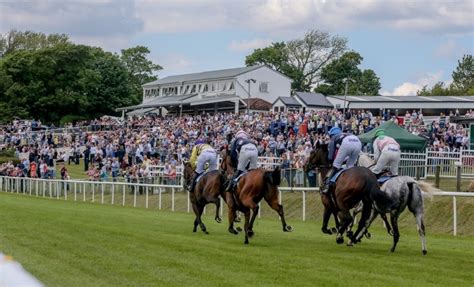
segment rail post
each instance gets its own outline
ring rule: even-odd
[[[440,169],[441,169],[440,165],[438,165],[436,166],[435,175],[435,187],[439,189],[439,185],[440,173]]]
[[[416,166],[416,180],[419,181],[420,179],[420,171],[421,171],[419,166]]]
[[[456,236],[457,234],[457,207],[456,196],[453,196],[453,236]]]
[[[306,217],[306,193],[303,189],[302,194],[302,206],[303,204],[302,209],[303,209],[302,212],[302,220],[305,221]]]
[[[175,190],[176,189],[172,188],[172,210],[174,213],[175,209]]]
[[[459,192],[461,191],[461,162],[457,162],[456,165],[456,191]]]

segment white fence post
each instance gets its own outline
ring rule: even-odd
[[[456,236],[457,234],[457,211],[456,196],[453,196],[453,236]]]
[[[302,214],[302,218],[304,222],[306,219],[306,194],[304,190],[302,192],[302,206],[303,204],[302,209],[303,207]]]
[[[172,210],[174,213],[175,209],[175,190],[176,189],[172,188]]]

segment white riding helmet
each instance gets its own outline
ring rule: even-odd
[[[235,138],[248,139],[251,137],[243,130],[240,130],[236,133]]]

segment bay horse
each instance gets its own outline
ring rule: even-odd
[[[379,213],[383,217],[386,213],[390,213],[391,227],[393,238],[393,243],[390,251],[394,252],[400,237],[398,226],[398,218],[407,206],[415,217],[418,231],[422,245],[422,254],[427,255],[425,236],[424,217],[423,196],[422,191],[430,192],[431,187],[427,184],[420,183],[408,176],[398,176],[390,179],[383,183],[381,187],[381,192],[374,196],[374,209],[369,220],[366,224],[367,229]],[[359,165],[367,168],[375,165],[376,162],[367,154],[361,153],[359,157]],[[390,230],[389,226],[386,230]],[[385,222],[386,226],[389,223]],[[419,187],[423,187],[423,190]]]
[[[343,236],[350,224],[352,224],[353,220],[350,210],[357,206],[361,201],[363,205],[362,213],[357,230],[354,235],[351,232],[347,234],[350,240],[348,244],[350,246],[359,241],[361,236],[367,231],[366,223],[371,214],[372,204],[372,194],[376,193],[379,189],[376,176],[368,169],[363,167],[353,167],[348,169],[339,176],[335,185],[331,187],[327,193],[321,193],[321,200],[324,206],[322,231],[331,235],[331,231],[327,227],[331,214],[333,214],[336,221],[337,230],[336,241],[339,245],[344,242]],[[318,171],[322,180],[321,182],[325,182],[328,172],[331,167],[331,164],[328,159],[328,144],[322,144],[318,141],[315,149],[311,152],[306,169],[318,168]]]
[[[190,201],[194,212],[196,216],[194,222],[193,232],[197,231],[198,224],[204,233],[209,234],[201,218],[205,206],[210,203],[214,203],[216,206],[216,211],[215,218],[216,222],[221,223],[223,219],[219,216],[220,204],[220,195],[225,201],[224,192],[225,192],[226,178],[224,174],[217,170],[208,172],[202,175],[198,182],[196,184],[193,193],[188,188],[191,184],[195,173],[189,161],[184,164],[184,178],[186,186],[189,192]]]
[[[237,210],[245,214],[245,222],[244,227],[245,237],[244,244],[249,244],[249,238],[253,237],[254,233],[253,229],[253,225],[259,210],[259,203],[263,198],[269,206],[279,214],[284,232],[290,232],[294,229],[286,223],[283,206],[279,202],[278,198],[279,194],[278,187],[281,181],[281,169],[278,167],[271,171],[267,171],[259,168],[251,170],[244,174],[238,182],[234,191],[226,193],[226,202],[228,206],[228,218],[229,224],[228,231],[232,234],[238,234],[238,231],[233,227]],[[227,175],[232,175],[234,171],[230,161],[229,151],[225,150],[221,153],[222,159],[221,168]]]

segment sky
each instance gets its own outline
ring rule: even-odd
[[[382,83],[381,95],[412,95],[424,85],[432,85],[439,81],[452,82],[451,74],[464,54],[474,54],[474,0],[342,0],[338,1],[322,0],[54,0],[0,0],[0,33],[5,33],[12,29],[52,33],[66,33],[76,43],[99,46],[108,51],[117,52],[121,49],[141,45],[147,46],[151,51],[150,58],[165,68],[157,74],[160,78],[171,75],[244,66],[245,57],[255,49],[264,47],[276,41],[287,41],[302,37],[307,30],[316,29],[347,38],[349,49],[359,52],[364,59],[361,68],[374,70]]]

